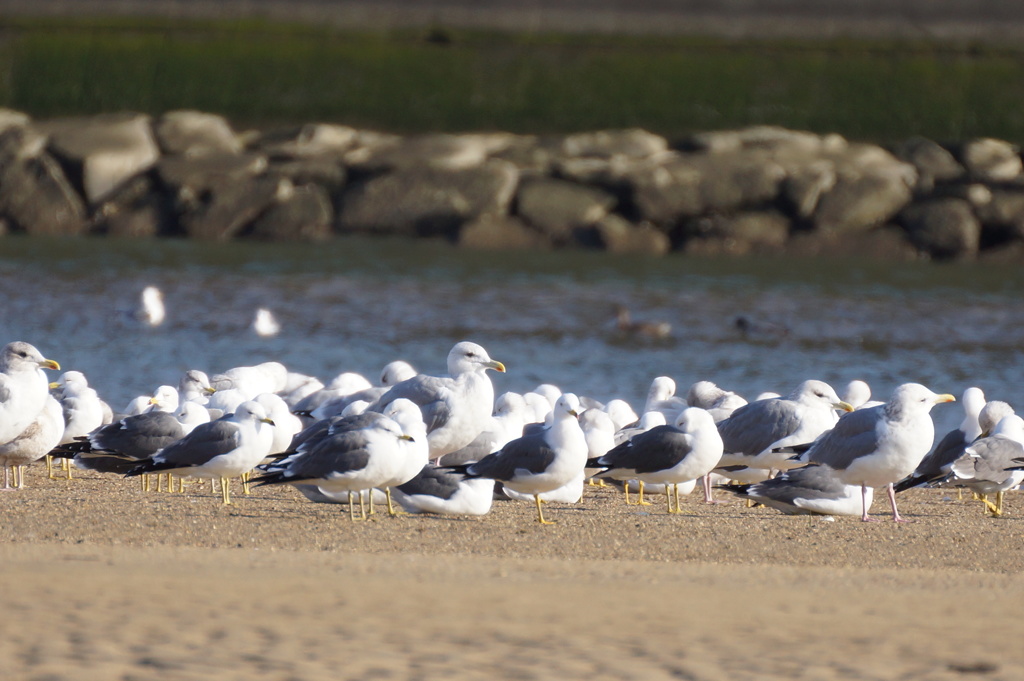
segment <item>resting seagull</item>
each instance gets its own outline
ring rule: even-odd
[[[434,466],[428,463],[414,478],[392,490],[393,495],[404,510],[410,513],[428,513],[446,515],[485,515],[491,510],[494,493],[494,483],[490,479],[480,478],[465,479],[462,475]]]
[[[485,457],[476,463],[451,468],[470,478],[486,478],[502,482],[509,489],[519,493],[532,495],[535,501],[539,523],[552,524],[543,518],[540,495],[553,491],[582,476],[587,461],[588,445],[578,421],[579,398],[570,392],[561,396],[556,403],[551,424],[540,431],[511,441],[500,450]]]
[[[717,424],[724,443],[724,453],[720,466],[742,465],[753,468],[780,470],[793,467],[790,461],[792,452],[774,450],[813,442],[817,437],[834,426],[836,422],[835,410],[853,411],[850,405],[840,400],[832,387],[819,380],[807,380],[800,384],[789,396],[758,400],[738,408],[726,419]]]
[[[858,515],[862,513],[862,503],[869,509],[873,498],[873,489],[869,487],[865,491],[866,498],[862,500],[860,486],[844,484],[829,466],[810,465],[787,471],[774,478],[747,485],[723,485],[724,488],[744,498],[778,510],[787,515],[816,514],[825,515]]]
[[[894,522],[906,522],[898,513],[893,484],[913,472],[930,449],[934,439],[934,427],[930,414],[932,407],[939,403],[956,401],[950,394],[936,394],[921,384],[907,383],[897,387],[888,403],[878,406],[854,411],[844,415],[833,429],[824,434],[803,454],[800,460],[827,465],[836,471],[839,479],[846,484],[862,486],[862,521],[872,521],[868,514],[867,487],[887,486]]]
[[[44,407],[49,396],[48,388],[49,383],[43,369],[60,370],[58,362],[44,358],[36,348],[27,342],[17,341],[7,344],[0,352],[0,444],[8,443],[18,436],[34,422]]]
[[[149,460],[127,472],[125,476],[135,476],[150,473],[170,473],[183,477],[220,478],[223,504],[231,505],[229,478],[241,476],[250,471],[268,455],[274,434],[263,424],[274,425],[261,404],[251,401],[241,403],[235,413],[212,422],[199,425],[186,436],[162,449]]]
[[[621,479],[636,479],[639,483],[639,504],[645,504],[643,497],[645,483],[666,485],[669,514],[682,512],[678,496],[678,485],[704,477],[716,467],[722,456],[723,444],[712,417],[706,410],[696,407],[688,407],[679,413],[672,425],[662,425],[635,436],[587,464],[605,467],[610,477]]]
[[[491,359],[484,348],[474,342],[464,341],[455,345],[450,352],[447,361],[450,377],[435,377],[422,374],[398,383],[370,407],[372,411],[383,412],[392,401],[401,398],[409,399],[421,408],[423,419],[427,427],[431,459],[436,460],[469,444],[486,428],[491,417],[494,403],[494,389],[490,379],[485,373],[488,368],[502,373],[506,370],[502,363]]]
[[[407,458],[407,451],[403,446],[413,438],[406,434],[399,423],[381,414],[365,414],[352,417],[335,417],[329,425],[322,425],[320,421],[296,437],[302,440],[295,452],[275,463],[261,467],[267,474],[255,479],[257,486],[280,484],[315,485],[328,495],[348,492],[350,519],[356,521],[353,497],[358,493],[362,510],[362,492],[388,483],[393,477],[402,459]],[[367,519],[364,510],[360,519]]]

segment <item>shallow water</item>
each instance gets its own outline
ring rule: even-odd
[[[7,237],[0,242],[0,340],[29,340],[67,369],[80,369],[115,409],[162,383],[175,384],[185,368],[214,372],[277,358],[291,369],[328,379],[343,371],[358,371],[375,380],[383,364],[401,356],[425,372],[443,373],[447,351],[459,339],[475,340],[508,366],[508,374],[495,377],[496,391],[525,391],[543,381],[602,400],[620,396],[640,406],[653,376],[672,375],[682,390],[703,378],[750,396],[766,390],[786,393],[804,378],[821,378],[841,390],[851,378],[865,379],[881,400],[900,382],[915,381],[958,396],[970,385],[982,386],[988,396],[1021,405],[1024,382],[1024,276],[1019,267],[790,259],[716,259],[613,257],[600,253],[480,253],[460,251],[442,243],[355,239],[322,244],[205,244],[180,241],[42,240]],[[628,305],[635,319],[667,321],[674,327],[671,340],[656,342],[626,337],[614,330],[613,304]],[[158,329],[139,328],[125,317],[147,283],[163,289],[169,316]],[[271,307],[285,328],[276,338],[260,339],[249,328],[256,307]],[[741,336],[734,323],[741,314],[769,332]],[[939,424],[959,422],[961,410],[943,405],[934,413]]]

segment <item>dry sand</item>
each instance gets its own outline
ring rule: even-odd
[[[51,681],[67,679],[490,679],[1024,679],[1017,610],[1024,595],[1022,517],[1011,495],[1006,518],[985,518],[979,506],[934,489],[902,494],[901,512],[917,522],[909,525],[795,517],[738,503],[705,507],[694,494],[684,505],[691,515],[669,517],[660,504],[638,511],[609,490],[594,491],[581,506],[553,505],[545,511],[558,525],[539,527],[529,503],[502,502],[486,518],[388,517],[352,524],[342,506],[311,504],[292,489],[261,489],[225,508],[207,486],[184,495],[142,493],[132,481],[80,472],[72,482],[46,480],[39,466],[27,475],[28,489],[0,494],[0,563],[4,580],[0,643],[4,679]]]

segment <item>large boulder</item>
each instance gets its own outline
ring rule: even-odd
[[[153,237],[177,234],[177,217],[175,213],[173,200],[165,193],[152,173],[143,173],[128,180],[107,196],[93,213],[94,230],[100,233],[116,237]]]
[[[989,191],[988,200],[982,204],[974,205],[975,212],[983,226],[983,240],[989,245],[996,245],[1010,241],[1024,240],[1024,190],[998,188]]]
[[[33,127],[48,137],[48,150],[60,161],[72,183],[79,189],[88,203],[95,204],[129,178],[151,167],[159,158],[160,152],[153,135],[149,116],[135,114],[113,114],[85,118],[59,119],[33,123]]]
[[[180,225],[186,235],[203,240],[226,240],[237,236],[261,214],[273,204],[279,191],[286,191],[287,179],[267,173],[268,163],[266,157],[258,154],[210,154],[189,159],[181,156],[168,156],[161,159],[155,169],[158,177],[174,198]]]
[[[607,130],[568,135],[562,142],[562,153],[570,157],[587,157],[610,158],[619,157],[644,158],[667,151],[668,144],[665,138],[641,129],[629,129],[625,130]]]
[[[671,250],[671,242],[668,236],[648,223],[633,224],[615,213],[606,216],[594,224],[592,228],[597,245],[610,253],[621,254],[664,255]]]
[[[284,240],[319,241],[325,240],[331,235],[334,216],[330,198],[324,188],[314,185],[309,185],[296,187],[286,180],[280,183],[273,202],[267,209],[257,216],[244,235],[257,239],[276,241]]]
[[[251,146],[255,149],[274,158],[330,157],[341,158],[360,144],[361,139],[359,131],[349,126],[319,123],[312,123],[296,127],[274,130],[262,134],[254,140]]]
[[[1022,162],[1018,147],[1008,142],[989,138],[981,138],[966,142],[960,150],[961,161],[972,179],[987,182],[1008,182],[1014,180],[1022,174]]]
[[[27,114],[14,110],[0,107],[0,134],[13,127],[24,127],[30,124],[31,119]]]
[[[464,223],[484,215],[506,215],[518,181],[516,169],[508,162],[493,159],[476,168],[455,170],[424,166],[413,167],[380,176],[347,188],[341,198],[338,219],[339,229],[344,232],[352,231],[413,236],[445,236],[454,239]]]
[[[694,221],[690,228],[689,238],[685,241],[687,253],[744,255],[750,253],[780,252],[786,244],[789,238],[791,226],[789,219],[775,210],[739,213],[734,215],[710,215]]]
[[[919,202],[909,206],[901,213],[900,220],[911,242],[922,251],[937,259],[946,259],[973,256],[978,252],[981,230],[981,225],[973,213],[970,205],[966,200],[951,198],[938,199],[938,200]]]
[[[484,215],[465,224],[459,232],[457,241],[461,247],[479,250],[531,250],[549,247],[550,243],[541,233],[514,217],[498,215]]]
[[[663,226],[710,212],[728,212],[773,202],[777,197],[786,174],[785,170],[768,152],[740,150],[717,153],[676,154],[658,158],[652,162],[636,164],[629,168],[624,179],[632,188],[633,201],[641,218]]]
[[[349,156],[348,163],[362,170],[372,172],[392,171],[423,167],[451,170],[462,170],[481,166],[491,155],[504,149],[511,143],[513,135],[505,133],[489,134],[435,134],[419,135],[396,139],[390,143],[378,145],[368,151],[363,158]]]
[[[937,183],[950,182],[961,178],[966,171],[950,151],[932,140],[922,137],[914,137],[895,145],[894,154],[901,160],[911,164],[916,168],[919,179],[917,189],[919,193],[929,193]]]
[[[238,153],[242,152],[242,143],[225,118],[214,114],[188,110],[178,110],[164,113],[154,123],[154,134],[161,150],[164,154],[189,156],[191,157],[211,154]]]
[[[537,179],[524,182],[520,187],[517,196],[517,215],[556,242],[564,244],[570,240],[575,229],[590,226],[605,217],[615,204],[615,197],[597,188],[557,179]]]
[[[816,229],[830,233],[852,232],[857,233],[873,229],[887,222],[910,202],[917,177],[914,167],[900,161],[880,147],[872,145],[850,145],[845,151],[831,157],[835,162],[836,180],[831,189],[820,196],[812,220]]]
[[[59,163],[45,151],[46,138],[28,127],[15,126],[0,135],[0,214],[12,227],[34,235],[77,235],[87,231],[86,212],[81,198],[69,181]]]

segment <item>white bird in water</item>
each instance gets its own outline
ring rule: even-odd
[[[255,316],[251,326],[252,330],[260,337],[272,337],[277,335],[281,331],[281,326],[271,311],[265,308],[258,308],[255,313]]]
[[[135,318],[139,321],[151,327],[160,326],[165,321],[166,313],[163,297],[161,290],[155,286],[149,285],[144,288],[140,296],[140,302],[135,311]]]

